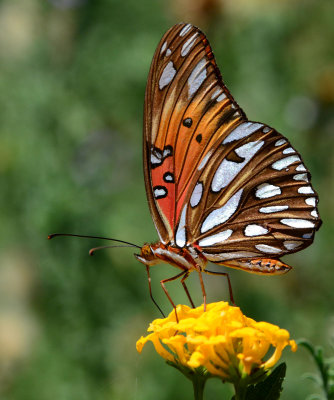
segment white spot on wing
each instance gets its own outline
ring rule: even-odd
[[[196,184],[196,185],[191,196],[190,201],[191,206],[194,207],[198,205],[201,199],[203,191],[203,184],[200,182]]]
[[[247,225],[244,231],[245,236],[251,237],[254,236],[259,236],[268,233],[268,229],[267,229],[260,225],[254,224],[249,224],[251,225]]]
[[[293,250],[297,248],[304,243],[301,241],[284,241],[283,246],[284,244],[284,247],[288,250]]]
[[[171,54],[171,50],[169,49],[167,49],[166,54],[166,56],[169,56]]]
[[[167,194],[167,190],[163,188],[158,188],[154,189],[154,194],[155,198],[158,198],[162,196],[166,196]]]
[[[210,157],[212,153],[212,151],[209,151],[202,160],[198,168],[199,171],[203,169]]]
[[[316,209],[312,210],[314,211],[310,211],[312,212],[310,213],[312,217],[317,218],[318,217],[318,213]]]
[[[191,28],[192,27],[191,24],[186,24],[188,25],[185,25],[181,31],[180,30],[179,36],[181,36],[181,37],[185,35]]]
[[[307,182],[309,181],[306,173],[301,173],[303,174],[297,174],[293,176],[293,179],[296,180],[302,180]]]
[[[253,141],[255,142],[250,142],[236,149],[235,151],[238,156],[244,158],[244,160],[242,163],[238,163],[224,159],[221,163],[217,169],[213,178],[211,187],[214,192],[219,192],[222,188],[226,187],[253,157],[263,145],[265,141]]]
[[[219,102],[226,98],[227,97],[225,93],[223,93],[218,97],[217,97],[216,101]]]
[[[201,233],[204,233],[216,226],[224,223],[234,214],[238,207],[243,190],[241,189],[236,193],[227,201],[225,205],[211,212],[205,219],[201,227]]]
[[[283,211],[289,208],[289,206],[287,205],[281,205],[283,206],[277,205],[279,206],[273,206],[261,207],[259,210],[259,212],[264,213],[273,213]]]
[[[268,133],[271,129],[270,128],[266,126],[267,127],[264,127],[262,131],[265,133]]]
[[[259,245],[255,245],[255,248],[264,253],[270,254],[274,254],[281,253],[282,251],[281,249],[264,244],[257,244]]]
[[[312,232],[308,233],[303,234],[303,236],[302,237],[306,239],[308,239],[312,238],[314,233]]]
[[[164,180],[167,182],[173,182],[173,175],[171,174],[167,174],[164,176]]]
[[[303,171],[306,171],[306,169],[304,165],[302,164],[300,164],[300,165],[296,167],[296,171],[301,171],[299,172]]]
[[[241,139],[248,136],[263,126],[263,124],[256,123],[250,122],[245,122],[241,124],[236,128],[227,136],[223,142],[223,144],[229,143],[233,141]]]
[[[287,167],[293,163],[297,161],[300,161],[300,157],[295,155],[296,156],[291,156],[281,159],[277,161],[272,164],[272,168],[276,170],[281,170]]]
[[[161,49],[160,54],[161,54],[166,50],[167,46],[167,42],[165,41],[162,46]]]
[[[280,187],[266,183],[260,184],[257,188],[255,195],[258,198],[263,199],[273,197],[281,194],[281,190]]]
[[[284,149],[282,153],[285,154],[289,154],[297,152],[291,147]]]
[[[308,220],[302,219],[286,218],[279,221],[283,224],[294,228],[302,228],[300,229],[308,228],[312,228],[316,225],[314,223]]]
[[[212,254],[203,252],[203,253],[208,260],[217,262],[225,260],[231,260],[254,257],[258,257],[260,255],[259,253],[243,251],[239,251],[239,252],[228,253],[224,253]]]
[[[286,143],[288,141],[284,139],[278,139],[280,140],[276,141],[275,146],[280,146]]]
[[[222,93],[222,89],[221,88],[217,88],[219,89],[216,89],[214,93],[212,94],[211,99],[212,100],[216,98],[216,97]]]
[[[189,38],[183,45],[181,51],[181,56],[183,57],[187,55],[194,44],[196,40],[198,34],[197,32]]]
[[[165,158],[171,155],[172,154],[172,150],[169,148],[165,148],[163,152],[163,157]]]
[[[152,153],[151,154],[150,160],[152,164],[159,164],[163,161],[161,159],[157,157]]]
[[[220,243],[226,240],[232,235],[233,231],[234,230],[228,229],[219,233],[205,238],[199,241],[199,245],[202,247],[204,247],[211,246],[215,244]]]
[[[311,186],[303,186],[298,188],[298,193],[303,194],[313,194],[314,192]]]
[[[184,247],[186,243],[186,225],[185,227],[186,221],[186,217],[187,205],[185,205],[183,209],[181,214],[179,223],[175,237],[177,246],[182,247]]]
[[[175,69],[172,61],[169,61],[165,67],[161,75],[159,82],[159,89],[161,90],[170,83],[173,79],[176,73],[176,69]]]
[[[189,98],[197,91],[205,79],[207,75],[207,72],[205,67],[206,63],[206,59],[204,57],[195,67],[191,73],[188,79],[188,92]]]
[[[312,197],[305,199],[305,202],[307,205],[315,207],[316,205],[316,199],[315,197]]]

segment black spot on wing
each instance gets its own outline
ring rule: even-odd
[[[192,126],[192,122],[193,122],[191,118],[187,118],[183,120],[183,125],[186,127],[190,128]]]
[[[196,141],[199,143],[201,143],[202,139],[202,135],[200,134],[199,133],[196,137]]]

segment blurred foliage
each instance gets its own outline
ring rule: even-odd
[[[316,394],[318,395],[311,396],[315,399],[321,399],[334,400],[334,357],[326,358],[324,356],[323,348],[320,346],[313,346],[311,343],[304,339],[300,339],[297,344],[301,346],[307,350],[315,364],[318,370],[316,374],[304,374],[304,377],[310,379],[321,388],[323,392],[323,396]],[[332,342],[332,354],[334,347]]]
[[[320,212],[324,223],[311,247],[286,259],[294,268],[288,275],[274,278],[261,277],[232,270],[230,274],[237,302],[247,315],[286,327],[294,337],[302,336],[318,343],[326,343],[334,333],[333,292],[333,203],[334,53],[333,0],[294,0],[278,2],[267,0],[138,1],[94,0],[0,0],[0,175],[1,183],[0,206],[1,263],[0,271],[0,397],[5,400],[92,399],[192,399],[191,387],[177,372],[164,366],[153,352],[140,356],[136,354],[135,344],[148,322],[158,315],[148,296],[146,273],[127,248],[102,251],[89,259],[88,248],[101,244],[93,240],[63,238],[48,242],[46,234],[61,231],[115,237],[139,244],[157,239],[147,206],[141,167],[142,115],[146,78],[155,47],[163,34],[171,25],[182,20],[195,23],[206,32],[212,45],[225,82],[250,119],[264,121],[286,135],[299,150],[313,175],[313,183],[320,196]],[[313,367],[304,353],[286,357],[288,372],[282,399],[303,399],[315,390],[310,382],[301,382],[301,375]],[[158,280],[173,274],[173,267],[162,266],[151,272],[156,300],[168,311],[168,302],[159,287]],[[228,294],[225,280],[208,277],[206,283],[210,301],[227,299]],[[209,381],[205,398],[222,398],[222,386]],[[170,284],[170,291],[177,304],[187,301],[178,282]],[[189,286],[198,304],[201,300],[197,277],[191,277]]]

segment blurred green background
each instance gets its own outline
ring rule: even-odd
[[[98,252],[94,258],[87,257],[89,248],[105,244],[96,240],[64,238],[46,241],[47,233],[68,232],[114,237],[139,244],[157,239],[146,201],[142,169],[142,115],[146,78],[155,48],[164,32],[175,23],[184,21],[196,24],[206,33],[212,45],[225,82],[250,119],[264,121],[286,135],[301,153],[313,176],[313,184],[320,196],[319,211],[324,222],[311,247],[284,260],[295,268],[286,276],[267,278],[232,270],[230,274],[237,303],[252,318],[269,321],[288,329],[294,338],[304,337],[329,349],[329,342],[334,334],[333,211],[334,53],[334,1],[197,0],[168,1],[130,0],[1,0],[0,5],[0,136],[1,221],[0,314],[0,399],[12,400],[192,399],[191,385],[175,370],[165,365],[148,345],[140,356],[136,353],[135,342],[146,330],[148,323],[159,315],[149,298],[145,268],[133,258],[133,249],[115,249]],[[301,348],[292,356],[287,349],[283,358],[288,361],[288,372],[282,399],[303,399],[319,390],[313,383],[302,378],[302,374],[315,370],[309,358]],[[157,282],[174,274],[174,269],[166,265],[152,270],[154,295],[165,311],[171,309]],[[210,302],[229,298],[225,279],[205,277]],[[205,398],[229,398],[231,392],[219,382],[209,381]],[[186,298],[178,281],[168,286],[176,302],[185,304]],[[201,300],[197,276],[191,276],[189,285],[198,305]]]

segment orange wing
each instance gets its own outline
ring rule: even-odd
[[[222,138],[246,119],[244,114],[223,83],[208,41],[202,32],[189,24],[178,24],[171,28],[160,41],[154,56],[148,78],[145,99],[144,130],[144,167],[146,188],[150,209],[156,228],[163,243],[174,243],[182,209],[195,176],[208,159],[214,148],[218,146]]]

